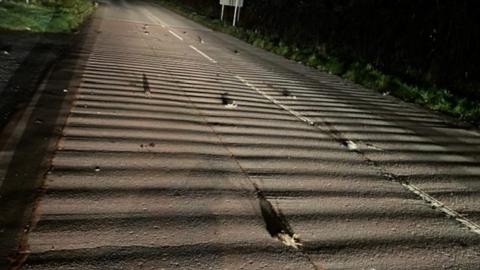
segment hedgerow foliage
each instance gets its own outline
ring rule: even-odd
[[[318,53],[327,52],[341,58],[343,62],[366,62],[386,72],[400,77],[409,82],[447,88],[470,99],[480,100],[480,93],[477,89],[480,76],[480,6],[476,1],[464,0],[325,0],[245,0],[245,6],[242,10],[241,26],[255,31],[269,37],[276,44],[281,41],[301,47],[315,48]],[[220,12],[218,0],[175,0],[209,17],[218,17]]]

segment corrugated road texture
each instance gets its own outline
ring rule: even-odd
[[[39,206],[37,223],[29,238],[30,253],[24,269],[480,269],[480,237],[453,218],[449,218],[400,184],[406,179],[457,211],[479,222],[479,133],[454,128],[438,117],[413,107],[261,51],[227,36],[210,31],[155,5],[120,2],[104,2],[94,19],[99,28],[91,29],[88,39],[96,42],[82,74],[82,82],[53,162],[53,168],[46,180],[47,191]],[[281,218],[286,219],[303,244],[299,250],[284,245],[267,232],[261,201],[263,195]],[[316,122],[313,126],[301,121],[300,116]]]

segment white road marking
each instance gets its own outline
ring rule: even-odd
[[[368,143],[364,144],[366,145],[368,149],[372,149],[378,151],[383,151],[383,149],[372,144]]]
[[[409,183],[399,183],[405,188],[420,197],[425,202],[434,207],[448,216],[453,218],[473,232],[480,235],[480,225],[465,217],[461,214],[450,208],[440,201],[431,196],[430,195],[414,185]],[[275,99],[260,89],[256,87],[240,76],[235,75],[236,78],[249,87],[270,101],[293,115],[300,120],[312,126],[318,126],[314,120],[304,116],[300,113],[293,110]],[[192,45],[189,46],[191,48],[204,57],[213,63],[218,63],[216,61]],[[346,140],[347,148],[353,151],[358,151],[358,145],[354,142],[350,140]],[[147,16],[154,21],[161,20],[154,16],[149,12],[145,10]],[[183,41],[183,39],[171,30],[168,30],[171,34]]]
[[[415,194],[419,197],[425,202],[452,218],[453,218],[473,232],[480,235],[480,225],[469,219],[465,217],[461,214],[450,208],[440,201],[431,196],[427,193],[414,185],[409,183],[399,182],[403,187]],[[291,109],[267,94],[263,91],[256,87],[240,76],[236,75],[233,76],[239,80],[247,86],[254,90],[267,99],[278,106],[287,111],[302,121],[310,125],[319,127],[315,121]],[[354,142],[350,140],[347,140],[346,143],[349,150],[358,152],[358,153],[365,155],[358,150],[358,145]]]
[[[408,183],[402,183],[402,186],[414,193],[420,197],[426,202],[427,202],[432,206],[444,213],[448,216],[456,220],[468,228],[475,233],[480,235],[480,225],[469,219],[465,217],[461,214],[447,206],[433,197],[416,186],[412,184]]]
[[[275,99],[253,85],[251,84],[243,78],[241,76],[235,75],[235,77],[247,86],[254,90],[267,99],[278,106],[287,111],[302,121],[312,126],[316,125],[316,122],[309,118],[304,116],[297,112],[291,109]]]
[[[143,9],[142,12],[153,22],[161,25],[161,27],[165,28],[166,23],[165,23],[159,18],[154,15],[149,11],[145,9]]]
[[[358,150],[358,145],[354,142],[350,140],[348,140],[346,141],[347,147],[348,149],[352,151],[354,151]]]
[[[192,45],[190,45],[190,49],[191,48],[204,57],[213,63],[217,63],[217,61],[213,59],[206,54],[201,51],[194,46]]]
[[[234,109],[238,107],[238,103],[237,105],[235,101],[233,103],[225,105],[225,108],[230,109]]]
[[[169,32],[170,33],[178,39],[182,41],[183,41],[183,38],[171,30],[168,30]]]

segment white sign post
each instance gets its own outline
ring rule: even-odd
[[[221,14],[221,20],[223,21],[224,14],[224,10],[225,6],[234,6],[235,8],[234,13],[233,24],[234,27],[239,20],[240,16],[240,10],[243,5],[244,0],[220,0],[220,4],[222,5]]]
[[[235,26],[237,21],[237,13],[239,9],[238,6],[238,1],[240,0],[236,0],[235,5],[234,15],[233,22],[233,26]]]

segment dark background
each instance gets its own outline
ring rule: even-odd
[[[276,40],[280,40],[302,47],[310,47],[325,50],[347,62],[360,61],[371,64],[387,73],[399,76],[408,82],[424,85],[448,88],[461,96],[465,96],[480,101],[480,93],[477,89],[480,75],[480,1],[454,0],[319,0],[302,1],[282,0],[246,0],[242,12],[240,25],[248,29],[255,30]],[[220,13],[219,0],[175,0],[198,12],[213,18],[218,18]]]

